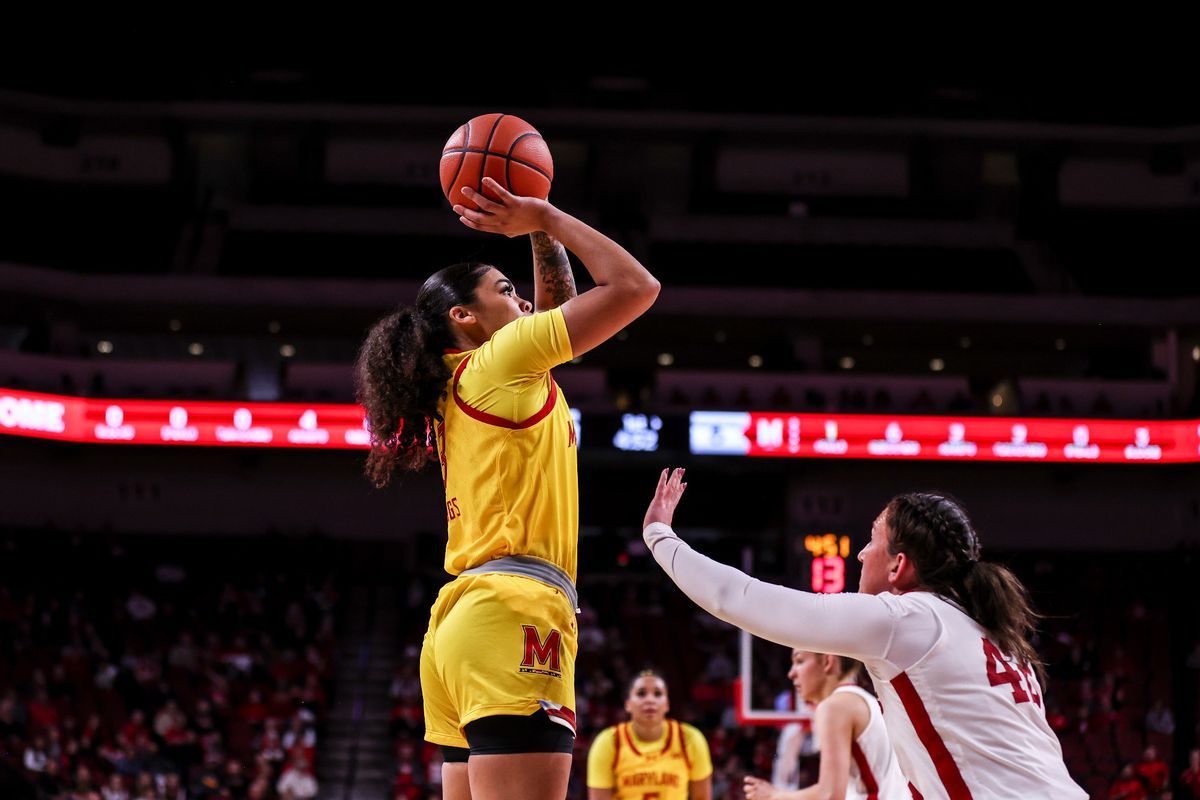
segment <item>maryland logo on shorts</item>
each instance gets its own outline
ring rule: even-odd
[[[522,625],[524,639],[523,656],[519,670],[520,673],[546,675],[558,678],[562,678],[561,663],[561,633],[553,628],[543,642],[536,627],[532,625]]]

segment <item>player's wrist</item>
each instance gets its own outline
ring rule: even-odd
[[[678,538],[670,525],[664,522],[658,521],[652,521],[644,526],[643,533],[643,538],[649,549],[653,552],[655,545],[665,539],[674,538]]]
[[[561,242],[560,232],[565,221],[569,217],[566,213],[558,209],[547,201],[538,201],[538,207],[535,218],[541,232]]]

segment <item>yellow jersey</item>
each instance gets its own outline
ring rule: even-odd
[[[433,422],[440,465],[445,488],[448,536],[444,567],[452,575],[506,555],[532,556],[558,565],[574,582],[577,570],[578,515],[577,435],[568,404],[548,370],[573,358],[570,341],[560,308],[515,319],[494,333],[487,342],[471,351],[448,351],[443,358],[453,373],[438,407],[440,419]]]
[[[709,749],[703,734],[693,726],[667,719],[663,736],[658,742],[644,742],[637,737],[630,723],[624,723],[606,728],[595,739],[588,756],[587,784],[589,788],[612,789],[614,800],[642,800],[648,796],[662,800],[687,800],[691,783],[709,778],[713,771]]]

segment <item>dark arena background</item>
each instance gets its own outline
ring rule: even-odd
[[[444,582],[445,500],[436,467],[376,491],[363,475],[367,437],[351,371],[366,330],[446,264],[475,258],[501,266],[532,297],[530,242],[469,231],[447,207],[436,170],[443,142],[470,116],[500,110],[536,125],[555,157],[551,201],[620,241],[663,283],[658,303],[613,340],[553,372],[577,419],[580,497],[578,737],[569,797],[586,798],[586,751],[597,731],[622,719],[626,683],[647,664],[666,675],[673,717],[695,724],[710,741],[714,799],[741,800],[743,775],[771,776],[779,728],[768,711],[797,716],[783,648],[742,644],[736,630],[698,610],[656,567],[640,538],[642,516],[664,466],[687,466],[690,489],[675,526],[699,550],[769,580],[813,591],[854,591],[873,519],[895,493],[936,487],[963,499],[983,538],[985,556],[1014,568],[1044,616],[1034,645],[1047,665],[1046,710],[1072,777],[1098,799],[1131,763],[1150,797],[1200,798],[1194,770],[1200,705],[1200,119],[1194,93],[1121,86],[1068,91],[1051,81],[1004,89],[951,80],[862,88],[723,88],[621,73],[550,78],[539,88],[481,89],[384,74],[265,65],[260,68],[3,78],[0,91],[0,799],[440,799],[441,753],[424,742],[417,659],[433,596]],[[800,773],[814,781],[817,757],[807,750]]]

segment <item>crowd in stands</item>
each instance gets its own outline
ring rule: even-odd
[[[333,576],[312,571],[314,544],[292,541],[195,540],[170,537],[68,536],[40,530],[0,537],[0,796],[19,800],[309,800],[317,795],[313,768],[322,722],[330,706],[339,590]]]
[[[317,795],[316,759],[332,698],[340,585],[321,540],[242,540],[68,535],[41,531],[0,534],[0,797],[33,800],[309,800]],[[1200,653],[1195,608],[1172,617],[1172,582],[1161,578],[1172,555],[1146,556],[1134,573],[1127,557],[1088,557],[1086,570],[1075,570],[1076,556],[1024,555],[1011,560],[1046,614],[1036,644],[1050,674],[1045,693],[1047,719],[1059,736],[1070,772],[1094,799],[1200,800],[1200,750],[1196,750]],[[577,709],[580,727],[569,797],[586,798],[586,750],[600,729],[623,719],[626,684],[643,666],[655,665],[667,676],[673,716],[701,727],[712,750],[714,799],[740,800],[743,775],[771,776],[778,730],[737,724],[731,687],[737,675],[737,639],[732,628],[694,609],[683,596],[638,564],[637,556],[624,572],[586,575],[581,583],[580,654],[577,664]],[[441,793],[441,752],[424,742],[418,659],[433,582],[416,580],[406,594],[401,653],[391,687],[391,725],[396,757],[394,800],[435,800]],[[767,708],[789,700],[781,670],[755,686],[755,706]],[[801,779],[815,779],[816,755],[802,756]]]

